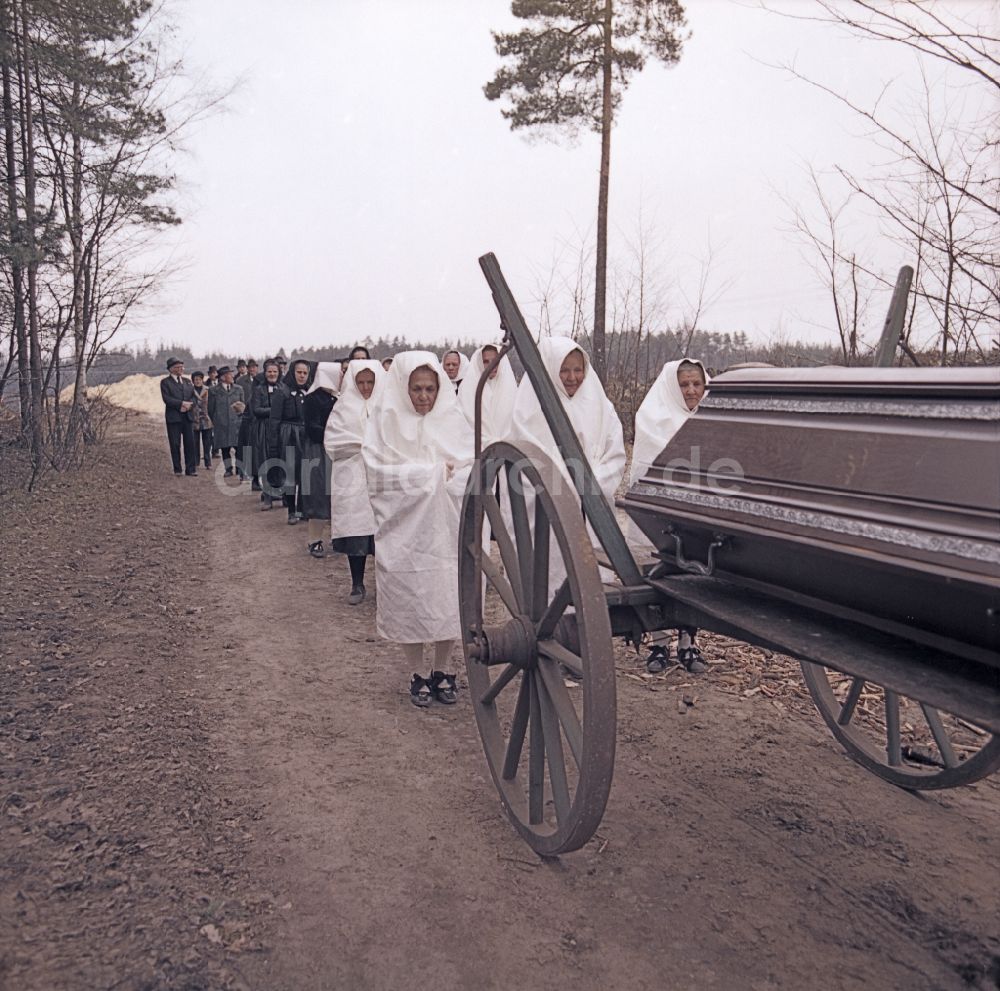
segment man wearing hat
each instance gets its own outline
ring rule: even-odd
[[[181,446],[183,442],[185,475],[196,476],[197,455],[193,427],[194,406],[196,399],[192,383],[183,377],[184,367],[183,361],[172,356],[167,363],[168,376],[160,380],[161,396],[165,405],[165,420],[174,474],[181,475]]]
[[[209,415],[213,423],[214,442],[217,449],[221,450],[225,469],[225,477],[234,475],[233,455],[238,445],[239,429],[242,415],[246,407],[242,389],[233,383],[233,371],[227,364],[218,369],[220,384],[209,390]]]
[[[258,364],[255,359],[251,358],[246,361],[240,360],[237,367],[238,371],[235,379],[234,384],[240,387],[243,393],[244,403],[249,406],[254,380],[258,373]],[[248,417],[251,415],[247,412],[244,416]]]

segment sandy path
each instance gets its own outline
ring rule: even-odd
[[[595,841],[559,861],[541,862],[519,841],[501,814],[467,702],[418,712],[407,700],[408,676],[392,647],[374,638],[374,602],[348,608],[346,568],[340,559],[310,560],[303,528],[286,527],[282,511],[263,514],[245,488],[234,495],[219,478],[173,479],[159,430],[143,425],[128,442],[156,452],[147,483],[163,494],[156,506],[203,543],[207,560],[243,580],[197,582],[194,613],[181,618],[208,633],[215,647],[187,670],[205,726],[206,771],[221,794],[238,797],[239,849],[243,905],[258,905],[251,944],[238,946],[219,919],[223,945],[212,947],[229,985],[270,991],[365,988],[989,988],[1000,987],[999,791],[993,781],[925,799],[892,789],[847,760],[816,719],[781,713],[762,698],[740,699],[700,682],[698,705],[682,716],[670,691],[653,692],[619,673],[619,759],[608,813]]]

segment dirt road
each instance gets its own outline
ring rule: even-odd
[[[346,569],[339,558],[309,559],[303,528],[286,527],[283,513],[261,514],[255,497],[203,471],[196,480],[171,476],[161,424],[133,416],[84,474],[49,478],[40,493],[4,504],[0,733],[0,988],[11,989],[251,988],[272,991],[348,988],[716,989],[820,988],[994,989],[1000,986],[1000,792],[995,781],[924,798],[893,789],[846,760],[816,716],[801,716],[758,695],[743,699],[702,678],[695,707],[681,715],[669,679],[652,692],[626,660],[619,671],[619,746],[615,785],[600,834],[584,851],[542,863],[518,840],[499,810],[468,704],[417,711],[407,700],[408,671],[374,632],[374,602],[348,607]]]

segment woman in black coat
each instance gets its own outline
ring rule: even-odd
[[[308,524],[308,550],[313,557],[322,558],[325,554],[324,537],[329,532],[331,481],[331,464],[324,445],[324,435],[328,418],[336,401],[334,394],[341,378],[339,365],[335,362],[322,362],[316,365],[312,386],[303,403],[304,433],[301,477],[302,485],[301,511]]]
[[[251,408],[253,390],[257,383],[259,376],[257,362],[251,358],[246,364],[246,373],[238,376],[234,382],[242,388],[245,407],[241,419],[237,442],[236,461],[237,474],[242,481],[252,477],[253,454],[251,436],[254,420]],[[242,360],[238,365],[243,365]]]
[[[288,512],[288,525],[295,525],[303,518],[301,477],[303,448],[305,435],[303,406],[314,367],[307,361],[300,360],[292,362],[281,385],[271,396],[270,425],[276,429],[277,441],[275,456],[283,462],[282,490],[284,503]]]
[[[273,498],[280,498],[280,491],[275,493],[271,487],[282,484],[268,472],[268,477],[264,478],[264,466],[277,450],[277,429],[271,425],[270,414],[273,393],[280,387],[278,363],[271,358],[264,362],[264,371],[255,377],[249,406],[250,422],[248,441],[251,448],[251,463],[252,491],[261,491],[262,510],[271,510]]]

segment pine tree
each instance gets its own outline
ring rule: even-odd
[[[610,142],[615,113],[632,75],[642,69],[650,56],[670,66],[680,59],[686,24],[680,0],[512,0],[512,14],[530,24],[515,33],[492,33],[498,55],[507,60],[483,90],[489,101],[507,97],[510,105],[501,112],[512,128],[552,128],[574,134],[582,127],[601,134],[601,148],[598,207],[592,364],[603,379],[606,374],[605,329]]]

